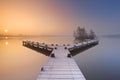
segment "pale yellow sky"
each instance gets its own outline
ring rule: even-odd
[[[57,34],[55,35],[72,34],[73,32],[73,25],[75,28],[76,24],[74,23],[75,21],[75,19],[74,19],[72,14],[68,12],[63,8],[61,8],[55,4],[49,1],[36,1],[32,0],[28,1],[27,0],[21,1],[11,0],[9,0],[1,1],[0,9],[1,7],[1,13],[3,14],[0,14],[0,32],[3,33],[4,29],[8,29],[8,34],[27,34],[34,35],[32,34],[43,35],[50,35]]]
[[[0,34],[3,34],[5,29],[8,29],[8,33],[6,34],[19,34],[38,35],[72,35],[74,30],[79,26],[83,27],[84,25],[87,30],[93,29],[96,33],[101,34],[111,34],[119,33],[120,31],[119,17],[120,12],[119,7],[119,1],[117,2],[111,2],[111,3],[103,1],[99,1],[79,0],[0,0]]]

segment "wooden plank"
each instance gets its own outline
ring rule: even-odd
[[[42,69],[42,70],[39,75],[38,74],[37,80],[86,80],[84,76],[78,66],[75,61],[71,56],[71,54],[68,58],[68,54],[70,54],[70,51],[81,48],[82,47],[88,46],[90,45],[97,44],[98,42],[98,40],[91,40],[89,41],[76,44],[72,44],[68,46],[62,45],[64,46],[57,45],[51,44],[53,45],[48,44],[28,41],[23,41],[23,45],[34,48],[35,47],[37,47],[37,49],[40,49],[41,45],[43,49],[44,47],[46,51],[47,50],[49,49],[52,50],[52,52],[51,56],[54,56],[52,55],[53,53],[55,57],[51,57],[47,63]],[[48,49],[46,49],[47,47]]]
[[[43,71],[41,71],[37,79],[38,80],[86,80],[78,66],[73,58],[68,58],[67,55],[70,54],[68,50],[69,49],[64,49],[64,47],[62,46],[57,46],[57,49],[54,49],[52,53],[56,54],[55,55],[55,58],[50,58],[47,64],[43,67]]]

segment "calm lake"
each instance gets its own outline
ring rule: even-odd
[[[7,38],[0,38],[0,80],[36,80],[37,77],[40,71],[40,68],[46,64],[49,57],[37,52],[22,46],[22,41],[25,40],[29,40],[38,41],[42,43],[43,42],[50,44],[68,44],[73,43],[73,37],[46,37],[22,38],[18,37],[13,38],[9,38],[5,37]],[[100,44],[75,56],[74,57],[74,58],[79,66],[80,68],[87,80],[120,80],[120,39],[108,38],[104,38],[100,37]]]

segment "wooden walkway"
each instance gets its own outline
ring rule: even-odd
[[[40,73],[37,78],[37,80],[86,80],[78,66],[75,61],[72,57],[71,53],[69,52],[74,52],[72,53],[77,52],[75,51],[86,47],[91,45],[98,44],[98,41],[96,40],[92,40],[90,41],[84,42],[76,44],[66,45],[68,46],[63,45],[65,46],[55,45],[43,44],[38,42],[28,41],[23,41],[23,45],[27,47],[32,48],[35,50],[39,50],[39,49],[43,51],[51,52],[51,56],[48,61],[46,65],[42,67]],[[55,55],[52,55],[53,54]]]
[[[38,80],[86,80],[78,66],[73,58],[68,58],[67,55],[70,54],[68,50],[69,49],[64,49],[64,47],[60,46],[58,46],[56,50],[55,48],[52,53],[56,54],[55,55],[55,56],[54,58],[50,58],[48,62],[43,68],[43,69],[40,73],[40,74],[37,79]]]

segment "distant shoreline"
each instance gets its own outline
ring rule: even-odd
[[[74,37],[71,35],[29,35],[19,36],[15,36],[7,35],[5,36],[0,36],[0,38],[7,37]]]
[[[104,35],[101,37],[111,38],[115,38],[120,39],[120,34],[113,34],[111,35]]]

